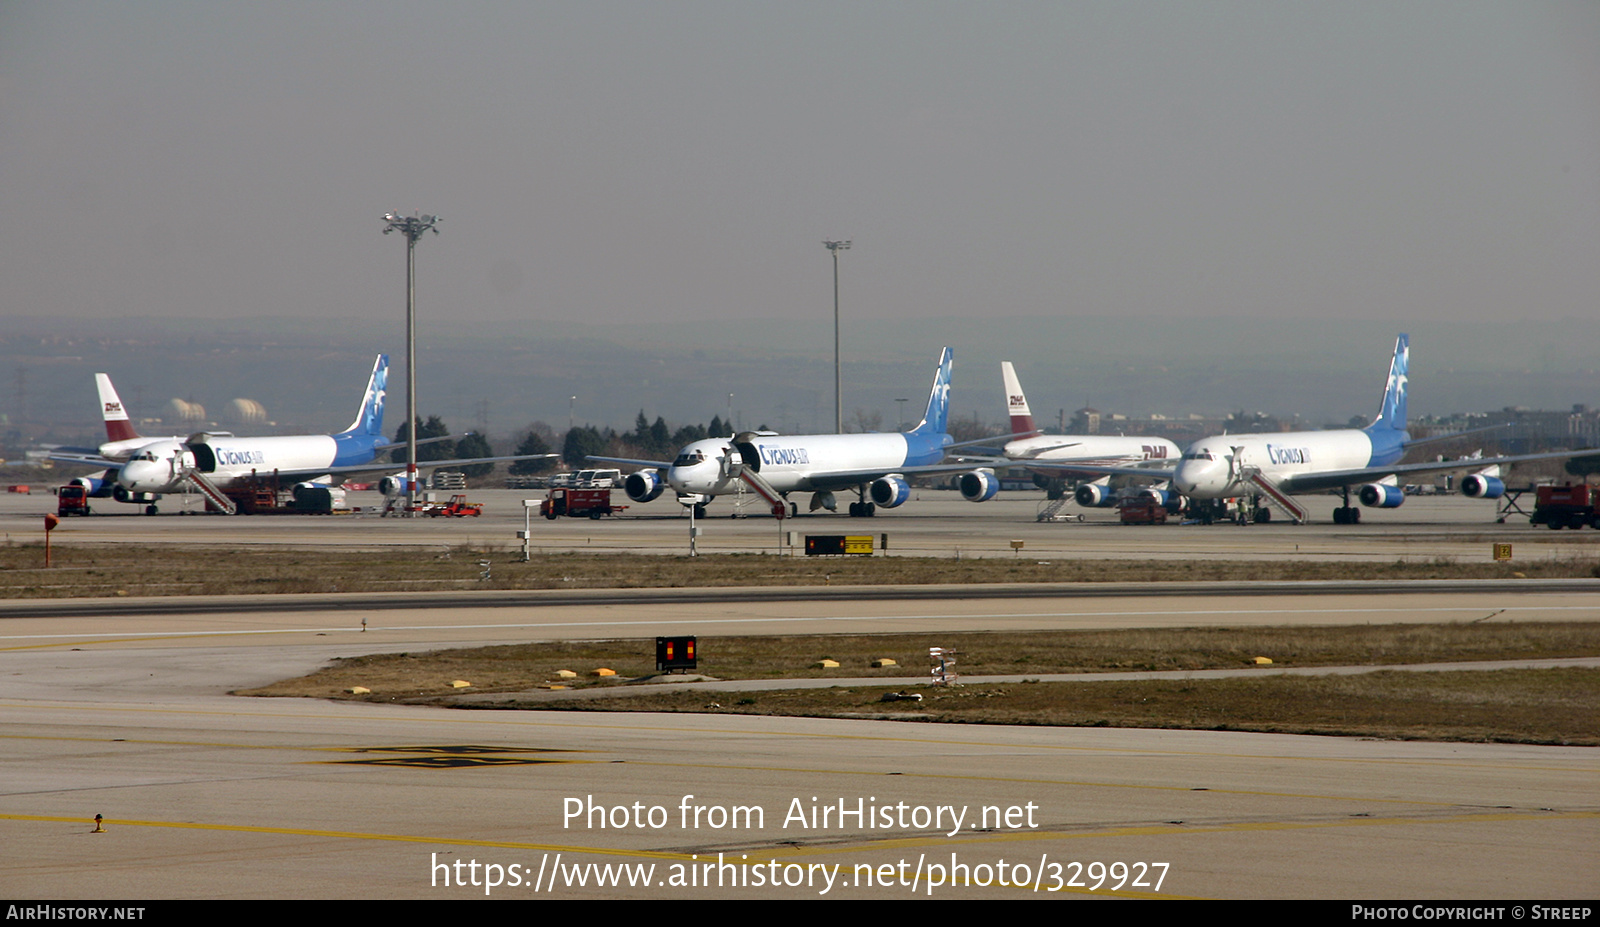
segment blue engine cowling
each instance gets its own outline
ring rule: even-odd
[[[1147,501],[1164,508],[1171,508],[1179,495],[1169,490],[1150,487],[1143,487],[1138,492],[1138,498],[1143,501]]]
[[[86,490],[86,495],[93,498],[105,498],[113,496],[116,475],[114,471],[108,471],[98,477],[78,477],[69,481],[68,485],[81,486]]]
[[[911,488],[908,482],[902,477],[890,475],[876,480],[870,486],[870,497],[877,506],[887,508],[894,508],[904,503],[909,499]]]
[[[1361,504],[1366,507],[1391,508],[1400,506],[1404,501],[1404,492],[1400,487],[1391,485],[1376,483],[1370,483],[1359,487],[1358,498]]]
[[[624,479],[624,488],[627,495],[631,500],[637,503],[646,503],[652,501],[661,495],[666,485],[658,470],[642,470],[629,475]]]
[[[406,493],[406,474],[402,472],[389,476],[385,476],[376,483],[376,488],[387,498],[394,498]],[[418,483],[422,482],[419,477]]]
[[[992,471],[981,469],[959,475],[958,483],[960,491],[964,499],[971,502],[983,502],[993,498],[1000,490],[1000,481]]]
[[[1479,474],[1471,474],[1462,479],[1460,486],[1462,494],[1470,498],[1482,498],[1495,499],[1501,497],[1505,492],[1505,485],[1503,481],[1496,477]]]
[[[1116,493],[1107,485],[1099,483],[1086,483],[1078,486],[1074,493],[1074,498],[1077,504],[1083,507],[1113,507],[1117,501]]]

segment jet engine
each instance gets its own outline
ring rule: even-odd
[[[1360,487],[1358,497],[1361,505],[1368,507],[1391,508],[1400,506],[1404,500],[1404,492],[1399,486],[1380,483],[1369,483]]]
[[[1000,481],[992,470],[980,469],[959,475],[958,483],[960,491],[964,499],[973,502],[984,502],[994,497],[1000,489]]]
[[[116,471],[107,471],[100,476],[78,477],[71,480],[68,485],[83,487],[86,491],[87,496],[95,498],[103,498],[110,497],[114,494]]]
[[[1499,498],[1505,493],[1505,484],[1500,478],[1481,474],[1471,474],[1462,479],[1460,485],[1462,494],[1470,498],[1483,498],[1494,499]]]
[[[652,501],[661,495],[666,485],[658,470],[648,469],[629,474],[624,481],[624,489],[629,498],[636,503],[646,503]]]
[[[1074,498],[1078,505],[1085,507],[1113,507],[1117,501],[1117,496],[1115,491],[1105,484],[1096,482],[1081,484],[1077,487],[1074,493]]]
[[[894,475],[889,475],[874,481],[870,486],[870,496],[873,502],[880,507],[889,508],[897,507],[908,500],[911,488],[908,482],[902,477]]]
[[[376,488],[387,498],[394,498],[406,493],[406,483],[407,475],[404,471],[390,476],[386,476],[377,481]],[[419,476],[418,483],[422,482]]]
[[[1138,490],[1138,497],[1141,501],[1145,501],[1166,508],[1170,509],[1181,500],[1181,496],[1171,490],[1153,487],[1143,487]]]

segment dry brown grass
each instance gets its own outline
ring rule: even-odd
[[[928,644],[958,648],[961,672],[971,675],[1040,675],[1060,672],[1236,668],[1269,654],[1278,666],[1362,665],[1600,655],[1600,623],[1531,623],[1142,630],[701,638],[701,671],[722,678],[880,678],[900,681],[925,695],[922,703],[882,703],[883,687],[843,687],[752,692],[651,694],[568,702],[533,701],[510,696],[495,707],[579,710],[698,711],[993,723],[1223,729],[1435,739],[1600,744],[1600,672],[1561,670],[1442,673],[1393,673],[1305,678],[1270,673],[1253,678],[1181,682],[1025,683],[940,689],[925,686]],[[653,673],[653,639],[527,644],[343,659],[316,674],[237,694],[347,698],[445,704],[452,679],[470,680],[476,693],[523,693],[553,679],[560,668],[580,673],[568,686],[629,689],[582,675],[602,665],[625,678]],[[871,669],[867,663],[885,655],[899,660],[897,668]],[[811,668],[823,656],[840,661],[836,671]],[[354,697],[343,691],[357,685],[373,692]]]
[[[1218,730],[1375,737],[1401,739],[1600,746],[1600,669],[1545,669],[1441,673],[1383,672],[1363,675],[1303,677],[1267,675],[1257,678],[1178,681],[1047,683],[972,686],[945,690],[921,688],[922,702],[883,703],[881,688],[833,688],[710,694],[688,692],[554,703],[505,704],[506,708],[695,712],[979,723]]]
[[[216,550],[172,545],[143,549],[129,545],[57,546],[52,569],[44,570],[42,546],[20,544],[0,547],[0,599],[124,595],[201,595],[489,589],[691,588],[729,586],[975,583],[1165,582],[1203,581],[1468,579],[1593,577],[1600,574],[1600,560],[1584,558],[1506,563],[1411,562],[1359,563],[1150,560],[962,560],[900,556],[819,560],[758,554],[689,557],[574,553],[541,555],[528,564],[516,561],[510,553],[461,547],[374,551],[273,549],[229,551],[226,571],[214,570]],[[479,559],[494,560],[491,582],[479,581]]]

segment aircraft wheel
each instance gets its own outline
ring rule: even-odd
[[[874,516],[876,507],[874,503],[869,502],[864,504],[864,516],[869,517]]]
[[[1333,520],[1334,524],[1339,525],[1348,524],[1348,509],[1343,507],[1333,509]]]
[[[1257,511],[1255,518],[1256,523],[1261,524],[1271,523],[1271,510],[1263,508]]]
[[[1361,518],[1361,509],[1356,507],[1350,507],[1349,523],[1353,525],[1360,524]]]
[[[694,507],[694,513],[695,517],[700,518],[706,517],[707,512],[705,504],[696,504]]]
[[[154,515],[158,514],[158,509],[156,505],[152,504],[146,507],[145,512],[146,515]]]

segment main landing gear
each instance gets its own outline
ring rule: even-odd
[[[1361,512],[1359,507],[1350,506],[1350,494],[1348,486],[1342,489],[1343,499],[1343,506],[1333,510],[1333,522],[1337,525],[1352,525],[1359,524]]]

